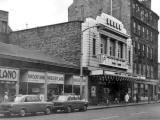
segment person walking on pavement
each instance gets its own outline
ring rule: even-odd
[[[8,96],[8,92],[5,92],[4,98],[4,102],[8,102],[9,97]]]
[[[126,93],[125,98],[125,103],[128,103],[129,101],[129,95],[130,94]]]

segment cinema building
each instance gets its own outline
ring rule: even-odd
[[[149,100],[149,96],[153,96],[153,89],[150,89],[151,82],[143,78],[136,77],[132,73],[132,57],[133,53],[132,46],[132,41],[126,31],[121,21],[109,15],[103,13],[95,18],[97,19],[87,18],[84,22],[80,21],[72,21],[58,24],[39,27],[16,31],[12,31],[7,29],[4,32],[6,36],[1,41],[0,48],[2,52],[0,50],[2,61],[0,65],[6,68],[10,68],[17,71],[17,81],[16,79],[12,82],[15,89],[15,94],[44,94],[45,98],[46,99],[53,95],[58,95],[64,93],[74,93],[78,95],[80,94],[80,88],[82,88],[82,97],[88,99],[90,103],[95,104],[106,102],[106,100],[113,102],[117,98],[120,102],[124,102],[124,95],[129,92],[132,102],[137,95],[142,101]],[[80,78],[80,68],[83,68],[83,79]],[[3,90],[0,95],[3,96],[4,92]],[[5,88],[8,92],[10,87]],[[153,80],[152,84],[157,85]]]

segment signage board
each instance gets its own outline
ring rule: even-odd
[[[4,68],[0,67],[0,81],[18,81],[19,77],[19,70],[10,68]]]
[[[27,74],[25,79],[24,80],[25,82],[38,83],[45,83],[45,73],[41,72],[38,72],[28,71],[28,74]]]
[[[83,81],[80,76],[73,75],[73,85],[82,85],[80,84],[85,85],[86,83],[86,79],[88,78],[84,77],[83,76]]]
[[[64,84],[64,75],[63,74],[51,73],[47,73],[47,78],[48,82],[47,80],[48,84]]]
[[[23,81],[24,82],[39,83],[45,83],[45,73],[43,72],[38,72],[28,71],[28,73],[26,73],[24,78]],[[63,74],[51,73],[46,73],[47,77],[47,83],[50,84],[64,84],[64,75]]]

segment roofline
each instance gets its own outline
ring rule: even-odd
[[[53,26],[65,24],[70,23],[76,22],[83,23],[83,21],[79,20],[75,20],[77,21],[72,21],[60,23],[55,24],[47,25],[36,27],[25,29],[12,31],[11,33],[18,32],[26,31],[30,30],[39,29],[47,27],[53,27]]]
[[[28,62],[39,63],[43,64],[47,64],[50,65],[48,64],[53,65],[59,67],[64,67],[68,68],[81,69],[79,68],[81,67],[72,65],[60,64],[47,61],[32,59],[30,58],[20,57],[9,55],[0,54],[2,58],[12,59],[17,60]]]

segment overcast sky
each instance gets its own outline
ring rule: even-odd
[[[0,0],[0,10],[8,11],[9,13],[9,26],[10,26],[12,30],[17,30],[26,29],[26,27],[30,28],[37,27],[41,26],[54,24],[58,23],[67,22],[68,18],[68,9],[69,5],[74,1],[72,0]],[[158,14],[160,17],[160,1],[158,0],[152,0],[152,10]],[[159,23],[159,32],[160,30],[160,21]],[[28,24],[27,26],[25,25]],[[159,57],[160,59],[160,54]]]
[[[15,30],[25,29],[26,28],[26,24],[28,24],[28,28],[53,24],[65,22],[68,20],[68,9],[69,5],[74,1],[72,0],[0,0],[0,10],[4,10],[9,12],[9,24],[12,29]],[[158,0],[152,0],[152,10],[154,10],[160,17],[160,9],[159,5],[160,1]]]

